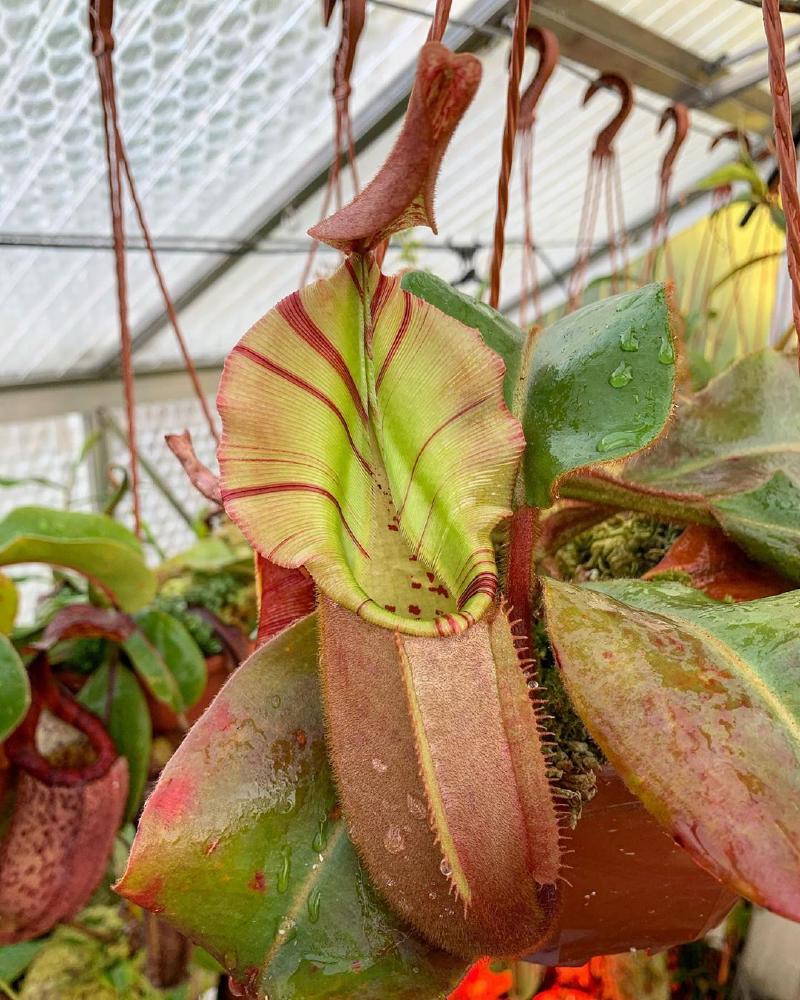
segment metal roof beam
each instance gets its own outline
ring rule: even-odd
[[[674,101],[681,101],[692,107],[699,108],[736,127],[760,133],[771,126],[771,100],[768,92],[748,81],[739,89],[736,85],[737,76],[722,66],[715,69],[706,61],[638,23],[592,0],[538,0],[533,6],[531,22],[551,29],[558,36],[564,56],[600,71],[612,70],[624,74],[634,84]]]

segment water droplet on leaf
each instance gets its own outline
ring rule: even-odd
[[[675,351],[670,337],[666,334],[662,334],[658,357],[659,362],[666,365],[674,364],[675,360]]]
[[[629,328],[620,335],[620,349],[626,352],[636,352],[639,348],[639,340],[638,336],[633,328]]]
[[[312,890],[307,901],[307,908],[309,921],[312,923],[316,923],[319,919],[320,914],[321,896],[319,888]]]
[[[371,763],[374,770],[379,773],[385,773],[388,766],[382,761],[378,758],[373,758]]]
[[[414,817],[418,819],[426,819],[426,810],[423,802],[410,794],[407,795],[407,804],[408,812]]]
[[[629,383],[633,377],[631,366],[625,362],[621,362],[611,374],[608,380],[610,385],[615,388],[623,387]]]
[[[447,860],[443,858],[440,864],[440,870],[443,876],[450,877],[452,873],[452,869]]]
[[[274,708],[279,708],[281,704],[281,696],[276,694],[271,699],[271,703]]]
[[[612,432],[602,437],[597,443],[596,448],[598,452],[605,453],[622,448],[637,448],[641,446],[643,442],[643,432],[635,429],[628,429]]]
[[[327,844],[327,817],[323,817],[319,822],[318,830],[317,831],[312,842],[312,850],[319,854],[324,851]]]
[[[277,888],[279,893],[285,893],[288,888],[289,880],[291,869],[291,847],[285,844],[281,851],[281,866],[278,873],[277,882]]]
[[[384,846],[388,853],[393,854],[397,854],[401,852],[405,849],[405,839],[402,830],[398,827],[390,827],[386,832],[384,839]]]

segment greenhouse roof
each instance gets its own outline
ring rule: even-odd
[[[304,232],[319,216],[333,128],[329,80],[339,24],[323,29],[317,0],[118,0],[116,61],[121,123],[133,169],[192,354],[212,374],[246,327],[299,281],[309,241]],[[15,0],[0,7],[0,317],[0,384],[7,399],[17,387],[46,386],[51,404],[38,394],[36,407],[78,409],[66,389],[115,379],[119,352],[100,108],[83,0]],[[677,165],[672,195],[684,203],[702,177],[736,152],[729,142],[709,151],[711,137],[737,124],[758,137],[770,126],[765,49],[760,10],[735,0],[688,0],[666,5],[652,0],[536,0],[533,19],[559,34],[563,59],[541,102],[537,130],[533,205],[540,277],[551,298],[563,296],[563,276],[573,261],[588,155],[597,126],[614,106],[614,95],[601,93],[586,110],[581,103],[587,83],[602,68],[624,70],[636,85],[636,107],[619,138],[626,224],[646,240],[655,207],[658,163],[666,142],[655,134],[660,114],[672,98],[692,106],[692,130]],[[470,269],[487,274],[502,129],[511,4],[500,0],[455,0],[446,42],[477,51],[485,65],[482,85],[446,156],[437,191],[438,237],[419,230],[416,261],[453,280]],[[396,136],[434,0],[371,0],[354,76],[352,105],[361,178],[374,174]],[[139,372],[178,370],[180,358],[145,254],[136,249],[129,256],[130,303],[136,365]],[[522,220],[516,170],[508,222],[502,305],[512,311],[519,297]],[[786,16],[788,64],[797,63],[796,20]],[[317,264],[323,270],[336,258],[323,250]],[[175,391],[167,379],[151,396]],[[390,249],[389,269],[404,250]],[[127,234],[138,244],[131,216]],[[601,219],[597,244],[606,238]],[[789,81],[800,86],[797,68]]]

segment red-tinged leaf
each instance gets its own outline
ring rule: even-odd
[[[126,761],[120,758],[103,777],[82,785],[62,786],[47,785],[24,773],[19,776],[12,817],[0,845],[0,945],[31,939],[47,932],[58,922],[70,919],[85,905],[103,877],[111,852],[115,835],[122,820],[128,786]]]
[[[690,525],[681,534],[658,564],[643,575],[643,579],[656,579],[663,573],[686,573],[691,579],[692,585],[714,599],[721,600],[729,598],[735,601],[747,601],[780,594],[793,589],[794,584],[776,572],[751,560],[720,529],[703,525]]]
[[[362,253],[373,248],[396,232],[424,224],[437,233],[433,204],[435,184],[440,164],[454,131],[474,96],[481,78],[481,64],[475,56],[468,54],[454,54],[441,43],[432,41],[425,44],[420,51],[415,82],[401,133],[387,160],[371,183],[348,205],[309,230],[310,236],[348,253]]]
[[[620,581],[585,588],[544,580],[544,596],[548,630],[569,695],[591,733],[633,792],[697,862],[735,891],[793,920],[800,917],[800,591],[740,604],[718,603],[691,589],[675,584]]]
[[[560,858],[558,821],[546,773],[546,755],[507,618],[498,610],[459,636],[440,639],[409,637],[367,624],[352,613],[324,599],[321,604],[321,659],[329,748],[351,836],[377,888],[399,914],[439,947],[468,958],[486,954],[514,954],[533,947],[548,931],[557,908]]]
[[[510,513],[511,494],[524,436],[502,400],[502,364],[476,333],[401,289],[398,280],[381,275],[375,264],[361,258],[347,261],[330,279],[322,280],[285,299],[253,327],[227,358],[218,401],[224,427],[219,456],[225,508],[256,550],[269,561],[290,569],[307,568],[321,592],[373,623],[410,634],[447,635],[466,629],[490,607],[498,587],[492,536],[495,525]]]
[[[137,627],[133,618],[125,613],[109,609],[100,608],[87,604],[74,604],[59,610],[53,617],[45,629],[40,640],[36,644],[36,649],[49,650],[58,643],[67,639],[96,637],[109,639],[117,643],[121,643],[128,639]]]
[[[313,612],[316,606],[316,596],[313,578],[303,569],[288,569],[273,563],[256,553],[256,574],[259,604],[259,614],[257,634],[257,643],[261,645],[297,621]]]
[[[599,954],[610,954],[637,949],[659,951],[698,938],[717,926],[738,898],[696,864],[686,852],[678,846],[608,766],[598,775],[596,796],[584,806],[577,828],[569,833],[566,845],[568,865],[567,881],[562,890],[562,908],[554,935],[529,959],[546,965],[579,965]]]
[[[316,618],[312,616],[294,624],[256,651],[234,674],[170,760],[143,812],[126,873],[116,890],[131,900],[157,914],[212,953],[225,967],[243,994],[256,1000],[316,1000],[433,1000],[454,984],[464,965],[416,940],[379,901],[367,881],[348,838],[327,760],[319,692]]]

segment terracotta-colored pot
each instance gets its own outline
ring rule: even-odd
[[[693,862],[688,853],[674,843],[610,767],[599,776],[597,796],[587,805],[567,847],[565,877],[570,883],[563,888],[563,907],[559,927],[542,949],[528,959],[544,965],[584,965],[591,957],[637,949],[661,950],[701,937],[719,923],[738,898]]]

